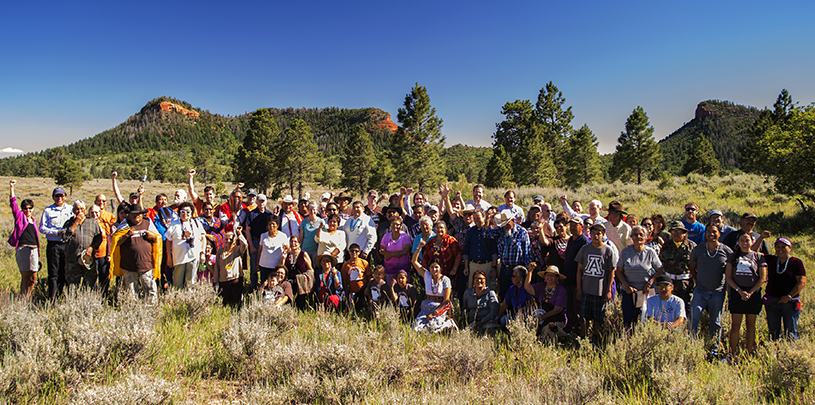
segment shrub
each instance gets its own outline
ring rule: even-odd
[[[78,392],[73,400],[73,404],[126,405],[138,405],[167,404],[172,403],[175,396],[179,395],[179,389],[167,381],[159,378],[136,374],[128,375],[124,380],[109,386],[89,387]]]
[[[218,297],[211,284],[206,282],[194,283],[190,288],[180,289],[172,289],[166,294],[162,296],[160,302],[166,304],[164,311],[163,318],[165,321],[169,318],[183,319],[190,323],[198,322],[201,319],[209,312],[211,306],[215,304],[219,301]]]

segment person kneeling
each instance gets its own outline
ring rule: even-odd
[[[667,327],[672,330],[676,329],[685,324],[686,316],[684,301],[680,298],[672,294],[674,288],[672,280],[665,274],[656,277],[657,290],[658,294],[648,298],[646,305],[645,318],[656,322]]]

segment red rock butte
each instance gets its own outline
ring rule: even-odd
[[[199,113],[195,111],[189,110],[174,103],[167,101],[161,101],[159,105],[160,110],[167,112],[173,111],[177,113],[185,115],[191,118],[198,119],[199,117]]]
[[[387,118],[377,123],[376,126],[378,128],[386,128],[392,133],[396,132],[398,128],[397,124],[394,123],[391,119],[391,115],[392,114],[388,113]]]

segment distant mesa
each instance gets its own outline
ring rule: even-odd
[[[171,102],[167,101],[163,101],[158,104],[160,111],[167,112],[173,111],[177,113],[185,115],[191,118],[198,119],[199,117],[199,113],[195,111],[190,110]]]
[[[376,128],[386,128],[392,133],[396,132],[398,128],[397,124],[394,123],[391,119],[391,115],[392,114],[388,113],[386,118],[383,120],[375,124]]]
[[[704,104],[704,102],[698,104],[695,113],[695,118],[698,119],[715,115],[714,113],[707,108]]]

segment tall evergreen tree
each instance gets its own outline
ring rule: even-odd
[[[378,154],[377,155],[371,169],[371,175],[368,182],[368,187],[371,189],[377,190],[381,193],[387,193],[391,191],[393,187],[394,177],[394,169],[389,157],[388,153],[383,151]]]
[[[557,176],[557,169],[553,160],[551,150],[547,145],[539,123],[532,123],[532,130],[524,139],[521,147],[512,158],[514,177],[514,181],[519,185],[550,186],[555,183]]]
[[[275,161],[277,165],[276,177],[278,184],[288,184],[292,195],[296,186],[298,192],[298,198],[302,198],[303,192],[303,183],[309,182],[313,180],[322,167],[322,155],[313,139],[311,128],[300,118],[294,120],[284,132],[283,136],[277,146]]]
[[[276,162],[277,152],[276,148],[280,141],[280,130],[270,110],[262,108],[255,111],[249,121],[249,127],[244,138],[243,143],[239,148],[233,161],[234,180],[244,183],[246,187],[258,189],[265,193],[267,189],[271,186],[280,162]]]
[[[754,172],[767,173],[766,168],[767,157],[766,151],[757,146],[762,140],[769,129],[774,126],[783,131],[789,120],[795,106],[787,89],[783,89],[777,98],[772,110],[768,109],[762,110],[756,119],[750,131],[747,143],[743,149],[741,155],[741,162],[745,170]]]
[[[601,182],[603,178],[601,170],[600,159],[597,149],[599,144],[597,138],[585,123],[581,128],[577,130],[568,138],[567,142],[565,158],[565,166],[563,174],[564,184],[576,188],[586,184],[590,184],[596,182]]]
[[[708,176],[712,176],[718,174],[720,167],[720,163],[716,157],[715,152],[712,145],[702,133],[696,143],[692,148],[682,169],[682,175],[686,175],[693,172]]]
[[[631,174],[636,174],[637,183],[641,185],[643,173],[657,169],[662,160],[659,150],[659,146],[653,137],[654,129],[649,123],[648,118],[642,107],[638,106],[627,119],[624,132],[619,137],[611,169],[612,177],[619,178],[626,178]]]
[[[509,156],[513,156],[522,145],[523,141],[532,130],[531,126],[535,119],[535,115],[530,100],[516,100],[513,102],[506,102],[502,108],[501,113],[506,118],[501,122],[496,124],[496,130],[493,136],[493,147],[496,148],[501,145]]]
[[[544,144],[552,151],[552,157],[556,166],[558,167],[558,173],[562,173],[565,167],[564,158],[566,151],[566,141],[573,130],[571,123],[573,116],[570,106],[564,110],[565,99],[562,94],[554,84],[550,81],[547,85],[540,90],[537,101],[535,105],[535,114],[537,121],[541,126]]]
[[[398,110],[397,119],[400,124],[399,128],[392,137],[391,151],[392,161],[395,167],[396,180],[404,185],[416,185],[420,191],[425,191],[438,185],[444,181],[445,165],[440,158],[440,150],[444,147],[445,137],[441,134],[442,120],[436,116],[436,110],[431,106],[429,97],[424,86],[419,86],[417,82],[410,93],[405,96],[404,107]]]
[[[368,181],[371,175],[371,171],[374,161],[373,156],[373,144],[367,132],[362,124],[358,124],[346,142],[340,160],[341,160],[342,176],[341,185],[352,191],[364,196],[368,185]]]
[[[489,188],[503,188],[509,186],[512,173],[510,166],[510,159],[502,144],[498,144],[494,149],[494,153],[487,166],[484,181],[484,185]]]
[[[64,164],[57,169],[54,178],[56,184],[69,187],[69,194],[72,195],[73,189],[74,187],[79,188],[82,186],[85,175],[84,171],[77,163],[70,159],[67,159]]]

